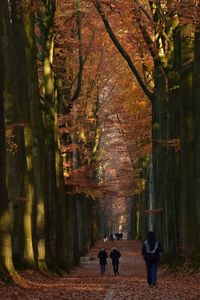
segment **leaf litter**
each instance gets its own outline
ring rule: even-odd
[[[159,266],[158,277],[158,286],[150,289],[146,282],[146,272],[145,265],[140,253],[141,246],[139,242],[123,240],[125,241],[114,241],[100,242],[95,245],[86,256],[81,259],[81,264],[70,272],[70,274],[64,274],[62,277],[57,275],[43,274],[37,271],[32,270],[20,271],[20,275],[28,282],[27,287],[15,286],[10,286],[0,283],[0,299],[19,300],[31,300],[36,299],[41,300],[56,299],[67,300],[69,299],[80,300],[142,300],[146,299],[151,300],[172,300],[181,299],[196,300],[200,299],[200,273],[189,274],[179,271],[171,273],[163,268]],[[122,255],[120,262],[120,275],[113,275],[112,270],[112,264],[110,258],[108,258],[108,263],[106,267],[106,274],[101,277],[97,254],[101,246],[104,246],[109,255],[112,246],[118,247]]]

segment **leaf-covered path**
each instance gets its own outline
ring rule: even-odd
[[[158,287],[150,289],[146,283],[146,273],[145,266],[140,254],[140,244],[133,241],[116,241],[112,242],[100,243],[93,248],[88,255],[82,259],[81,266],[77,267],[68,275],[64,277],[53,277],[45,276],[33,271],[28,271],[21,273],[29,282],[29,285],[25,288],[10,286],[0,286],[0,299],[28,300],[37,299],[66,299],[84,300],[88,299],[95,300],[110,300],[115,299],[120,300],[143,299],[158,299],[167,300],[182,299],[180,300],[189,299],[194,300],[200,299],[200,274],[191,275],[180,273],[167,274],[164,270],[159,269],[158,278]],[[99,247],[103,244],[108,253],[113,246],[118,247],[122,255],[120,262],[120,276],[114,276],[112,272],[112,265],[109,258],[105,277],[100,275],[98,261],[96,257]]]

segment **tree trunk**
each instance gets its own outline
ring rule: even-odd
[[[193,209],[194,215],[193,217],[196,219],[197,225],[196,223],[197,228],[200,228],[200,203],[199,199],[200,191],[200,129],[199,131],[200,125],[200,117],[199,119],[200,113],[200,30],[198,27],[195,34],[195,45],[194,52],[195,56],[194,63],[194,77],[193,81],[194,87],[193,89],[194,93],[194,105],[195,111],[194,109],[195,123],[195,173],[194,178],[196,178],[196,184],[195,191],[196,189],[195,201],[195,205]],[[196,248],[199,249],[200,247],[200,239],[199,235],[197,235],[195,245],[196,243]]]
[[[0,271],[1,275],[6,275],[11,274],[12,276],[15,272],[13,265],[12,258],[12,252],[11,229],[11,214],[10,216],[8,197],[6,183],[6,155],[5,132],[4,113],[5,77],[5,53],[10,42],[8,32],[9,21],[8,6],[8,2],[4,0],[0,2],[0,28],[1,26],[0,35],[0,68],[1,72],[0,79],[0,140],[1,138],[0,147],[0,166],[1,164],[0,173]]]
[[[191,36],[191,26],[187,25],[181,26],[181,192],[180,215],[180,243],[184,252],[187,253],[189,249],[195,247],[196,241],[196,237],[198,234],[198,228],[196,225],[196,219],[194,218],[195,196],[195,164],[194,147],[195,143],[194,126],[194,111],[193,86],[193,65],[194,55],[193,51],[194,43],[194,37]]]
[[[79,255],[81,256],[85,254],[89,250],[88,243],[89,238],[88,229],[88,223],[89,219],[88,216],[87,203],[87,199],[85,195],[83,194],[77,194],[75,195],[76,207],[77,216],[78,236],[78,241]]]
[[[12,238],[14,263],[18,262],[17,267],[22,267],[24,244],[23,217],[24,201],[24,180],[25,158],[23,151],[24,147],[23,128],[24,121],[22,118],[20,107],[27,97],[26,98],[27,93],[26,84],[24,86],[25,73],[24,54],[24,36],[22,37],[23,26],[21,17],[16,18],[15,0],[12,3],[12,22],[10,25],[10,30],[9,34],[12,41],[7,47],[7,50],[5,54],[5,66],[6,70],[5,91],[6,98],[5,105],[5,114],[6,130],[8,149],[6,157],[6,169],[8,193],[9,200],[11,201],[12,225]],[[16,175],[16,170],[21,170],[18,177]],[[14,150],[13,146],[16,147]]]
[[[77,218],[75,201],[74,197],[70,196],[67,196],[66,203],[67,201],[67,230],[66,234],[68,243],[67,252],[67,263],[68,261],[67,268],[69,269],[78,264],[79,263],[78,246],[78,242],[77,223]]]
[[[32,148],[32,158],[34,162],[33,169],[35,197],[34,210],[34,214],[32,218],[33,222],[33,230],[34,236],[33,238],[36,261],[37,266],[41,269],[46,269],[45,258],[46,258],[45,251],[45,202],[46,192],[45,151],[45,134],[42,116],[38,83],[38,74],[36,56],[36,49],[34,27],[34,15],[30,8],[29,8],[24,17],[25,28],[26,46],[25,50],[26,60],[28,93],[29,97],[30,116],[30,120],[32,125],[31,132],[32,135],[31,138],[33,142],[31,146]]]
[[[162,208],[164,211],[164,218],[167,218],[167,212],[166,201],[169,200],[167,196],[166,186],[167,176],[167,150],[166,143],[168,126],[167,128],[168,116],[168,106],[166,90],[166,78],[164,70],[161,66],[157,66],[155,73],[155,97],[153,102],[152,113],[152,126],[153,152],[152,156],[153,162],[153,175],[154,183],[155,199],[153,199],[153,208]],[[157,218],[157,214],[153,217],[155,226],[154,230],[157,232],[159,240],[163,237],[163,245],[166,249],[167,240],[166,242],[166,235],[167,229],[164,221],[162,225],[159,218]]]

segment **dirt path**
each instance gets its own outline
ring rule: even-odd
[[[89,300],[111,300],[115,299],[120,300],[145,299],[150,300],[154,300],[158,299],[163,300],[187,299],[196,300],[200,300],[200,274],[191,276],[178,273],[168,275],[160,269],[158,275],[158,287],[150,289],[146,283],[146,273],[145,266],[140,254],[140,244],[133,241],[113,241],[115,242],[98,243],[82,261],[81,266],[76,268],[68,275],[64,277],[48,277],[32,271],[27,271],[22,273],[24,277],[31,281],[31,285],[27,288],[0,286],[0,299],[28,300],[37,299],[53,299],[58,300],[62,299]],[[96,258],[99,247],[103,244],[108,253],[113,246],[118,247],[122,255],[120,262],[119,277],[112,274],[112,265],[110,259],[107,267],[105,276],[101,277],[97,258]]]

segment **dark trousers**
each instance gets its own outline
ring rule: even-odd
[[[156,286],[157,280],[157,270],[158,264],[156,263],[152,263],[148,262],[146,263],[147,271],[147,281],[150,286]]]
[[[118,270],[119,268],[119,263],[113,262],[112,261],[113,269],[114,274],[119,274]]]
[[[105,264],[102,264],[100,265],[101,273],[102,274],[106,273],[105,272]]]

